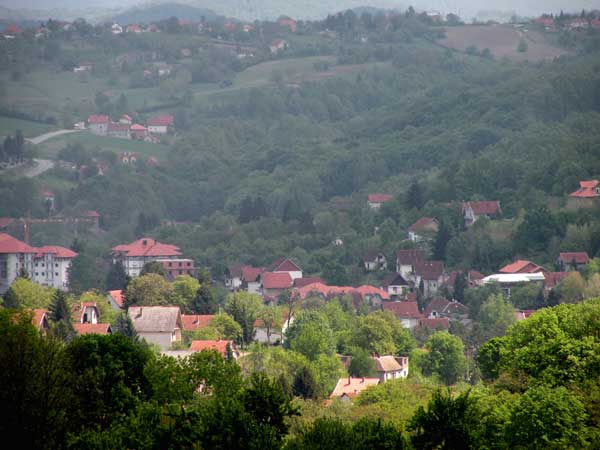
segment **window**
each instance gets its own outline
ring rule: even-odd
[[[179,262],[178,265],[180,267],[182,267],[182,262]]]
[[[58,271],[57,273],[56,271],[55,276],[58,277],[59,275]]]
[[[170,261],[168,264],[169,267],[172,267],[172,263]]]
[[[41,275],[44,276],[45,276],[45,272],[42,272]]]
[[[35,276],[38,276],[38,272],[35,272]]]
[[[35,267],[38,267],[38,263],[35,263]]]
[[[45,267],[45,264],[43,263],[41,263],[41,267]]]
[[[57,263],[55,263],[55,267],[58,268],[59,266],[59,264]]]

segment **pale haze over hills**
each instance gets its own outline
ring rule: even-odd
[[[479,14],[493,11],[505,13],[510,12],[525,16],[531,16],[546,12],[565,10],[572,11],[600,9],[600,0],[496,0],[491,2],[479,0],[404,0],[400,1],[388,0],[179,0],[178,2],[212,10],[219,14],[247,20],[276,18],[281,15],[288,15],[301,19],[310,19],[321,18],[329,13],[360,6],[371,6],[383,8],[405,8],[412,5],[419,10],[433,10],[445,13],[457,13],[467,21]],[[59,11],[64,14],[69,10],[75,10],[88,18],[97,17],[104,11],[110,10],[115,11],[150,3],[155,4],[164,2],[159,1],[147,2],[136,0],[87,0],[83,2],[77,0],[0,0],[0,6],[18,10],[38,10]]]

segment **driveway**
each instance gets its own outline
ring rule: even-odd
[[[28,141],[35,145],[39,144],[49,139],[53,138],[57,136],[73,133],[81,131],[82,130],[70,130],[64,129],[43,134],[34,138],[27,139],[27,142]]]
[[[23,171],[23,176],[31,178],[35,177],[50,169],[54,167],[55,162],[51,160],[45,159],[33,159],[34,165],[28,168]]]

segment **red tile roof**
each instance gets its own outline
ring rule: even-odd
[[[473,201],[469,202],[463,203],[463,212],[469,205],[476,216],[484,215],[494,215],[500,213],[500,205],[499,201]]]
[[[249,266],[244,266],[241,271],[242,279],[246,282],[256,282],[259,276],[263,273],[265,269],[263,268],[257,268]]]
[[[264,289],[286,289],[292,287],[293,283],[292,277],[286,272],[264,272],[262,275],[262,283]]]
[[[586,264],[590,261],[587,252],[561,252],[559,255],[559,259],[565,264],[569,264],[573,263],[573,261],[577,264]]]
[[[49,190],[45,189],[41,191],[41,196],[45,198],[52,198],[55,196],[53,192]]]
[[[384,311],[389,311],[393,313],[396,317],[401,318],[413,318],[420,319],[424,317],[419,311],[417,302],[409,301],[402,301],[400,302],[384,302],[383,307]]]
[[[147,131],[147,128],[139,124],[135,124],[130,127],[131,132],[132,131]]]
[[[414,271],[417,276],[419,276],[425,280],[438,280],[442,275],[444,271],[444,266],[442,261],[417,261],[414,265]]]
[[[444,317],[445,318],[424,318],[419,321],[419,326],[434,329],[442,329],[449,330],[449,319]]]
[[[107,128],[108,132],[125,132],[129,131],[129,125],[125,124],[117,123],[109,123]]]
[[[437,220],[434,218],[426,217],[422,217],[408,228],[409,233],[410,232],[414,232],[422,230],[428,226],[434,224],[438,224]]]
[[[0,233],[0,253],[37,253],[37,249],[28,245],[25,243],[9,235],[4,233]]]
[[[216,315],[188,315],[184,314],[180,317],[182,318],[183,330],[195,330],[207,327],[210,323],[210,322]]]
[[[299,288],[301,288],[310,284],[317,283],[324,283],[322,279],[319,277],[305,277],[303,278],[298,278],[294,280],[294,287]]]
[[[517,321],[520,321],[525,319],[529,317],[534,313],[537,311],[533,310],[520,310],[515,312],[515,317]]]
[[[109,323],[99,323],[95,324],[85,323],[74,323],[73,325],[78,335],[91,334],[95,334],[106,335],[112,333],[111,327]]]
[[[33,310],[34,314],[32,319],[32,323],[37,329],[42,328],[43,324],[44,324],[44,320],[47,320],[47,315],[48,311],[45,309],[35,309]]]
[[[163,116],[159,116],[151,118],[147,120],[147,125],[150,126],[172,126],[174,122],[174,117],[171,115],[167,115]]]
[[[597,197],[600,195],[597,190],[600,186],[598,185],[600,184],[598,180],[590,180],[588,181],[579,181],[580,188],[574,192],[570,194],[571,197],[582,198],[592,198]]]
[[[503,267],[498,271],[501,273],[509,273],[513,274],[520,273],[536,273],[541,271],[545,271],[542,267],[530,261],[526,260],[518,260],[514,262]]]
[[[91,124],[108,124],[109,122],[109,117],[106,115],[92,115],[88,117],[88,123]]]
[[[166,257],[181,256],[181,253],[178,247],[173,245],[161,243],[150,238],[141,238],[130,244],[125,244],[119,245],[113,248],[113,252],[122,254],[127,257],[142,257],[140,256]]]
[[[112,290],[108,292],[110,293],[109,294],[115,302],[119,307],[123,308],[124,303],[123,292],[122,290]]]
[[[363,391],[372,386],[379,384],[379,378],[340,378],[337,384],[330,396],[332,398],[346,396],[351,398],[359,395]]]
[[[385,194],[369,194],[368,197],[368,202],[373,203],[384,203],[393,199],[393,195]]]
[[[467,314],[468,310],[466,306],[458,302],[453,301],[449,301],[444,298],[438,297],[440,298],[435,298],[428,304],[424,310],[423,315],[427,318],[435,312],[439,314]]]
[[[91,210],[87,211],[85,211],[84,210],[83,215],[87,217],[99,218],[100,216],[100,215],[97,211]]]
[[[235,347],[233,341],[227,340],[194,340],[191,344],[189,350],[193,352],[199,352],[205,350],[209,350],[214,349],[218,351],[223,357],[227,357],[227,353],[226,348],[228,343],[233,351]]]
[[[289,258],[279,258],[272,263],[267,270],[271,272],[291,272],[302,271],[302,269]]]
[[[396,251],[396,256],[401,265],[412,265],[414,266],[417,261],[424,261],[426,258],[424,250],[416,249],[404,249]]]
[[[58,258],[73,258],[77,257],[77,253],[67,248],[59,246],[45,246],[37,248],[36,249],[39,256],[43,254],[54,254]]]

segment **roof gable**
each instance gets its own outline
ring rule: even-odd
[[[438,280],[442,275],[444,271],[444,266],[442,261],[417,261],[414,265],[414,270],[415,274],[419,276],[425,280]]]
[[[293,283],[293,280],[289,273],[285,272],[264,272],[261,276],[262,280],[263,288],[268,289],[286,289],[292,287]]]
[[[137,332],[139,333],[150,332],[172,332],[176,329],[182,329],[182,324],[180,310],[178,306],[132,306],[128,308],[128,313]]]
[[[180,248],[174,245],[160,243],[150,238],[141,238],[129,244],[118,245],[111,250],[116,253],[121,253],[128,257],[140,257],[144,256],[151,257],[164,257],[181,256]]]
[[[409,319],[412,318],[419,319],[423,317],[419,311],[417,302],[409,301],[402,301],[398,302],[383,302],[383,310],[392,312],[396,317]]]
[[[559,259],[565,264],[570,264],[574,262],[577,264],[586,264],[590,261],[587,252],[561,252],[559,255]]]
[[[511,274],[522,273],[536,273],[544,270],[542,267],[530,261],[526,260],[518,260],[503,267],[498,271],[501,273]]]
[[[415,232],[425,230],[429,227],[438,226],[438,221],[434,218],[426,217],[422,217],[409,227],[408,230],[410,232]]]

